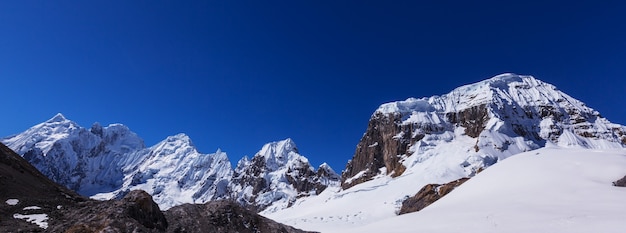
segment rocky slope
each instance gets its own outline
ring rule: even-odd
[[[297,198],[319,193],[330,185],[338,185],[340,179],[329,166],[324,164],[317,170],[313,169],[306,158],[298,154],[295,143],[290,139],[265,145],[259,154],[251,160],[242,159],[236,170],[232,169],[227,155],[219,150],[211,154],[199,153],[190,138],[184,134],[171,136],[153,146],[146,148],[142,139],[122,124],[114,124],[104,127],[96,123],[89,129],[84,128],[60,114],[21,133],[0,140],[16,151],[49,178],[83,195],[102,200],[121,198],[134,189],[142,189],[152,195],[161,208],[165,209],[184,203],[202,203],[212,200],[234,198],[244,205],[259,211],[279,201],[275,208],[285,208]]]
[[[294,228],[278,223],[252,212],[231,201],[222,200],[209,202],[205,204],[186,204],[174,207],[165,212],[165,215],[171,223],[168,228],[168,232],[218,232],[249,233],[262,232],[280,233],[305,232]]]
[[[460,87],[445,95],[417,99],[413,98],[381,105],[373,114],[364,135],[358,144],[355,153],[342,174],[342,187],[346,189],[367,181],[381,174],[396,177],[402,175],[408,168],[437,156],[446,156],[450,158],[444,163],[453,163],[463,170],[448,168],[461,176],[472,176],[477,170],[491,165],[514,154],[551,145],[567,147],[598,148],[621,148],[626,146],[626,127],[611,123],[597,112],[579,101],[560,91],[554,86],[531,77],[513,74],[502,74],[481,82]],[[460,147],[455,151],[449,151],[451,146]]]
[[[0,143],[0,231],[5,232],[34,232],[41,231],[46,228],[51,224],[57,224],[62,217],[60,210],[75,203],[88,200],[87,199],[64,187],[53,182],[47,178],[25,160],[3,144]],[[37,223],[30,223],[26,221],[32,221]]]
[[[398,213],[400,215],[419,211],[440,199],[468,180],[470,178],[463,178],[444,184],[429,184],[425,186],[415,195],[404,200],[400,209]]]
[[[199,205],[188,204],[172,208],[168,211],[162,212],[149,194],[140,190],[131,191],[119,200],[101,201],[89,200],[62,186],[53,182],[17,154],[4,145],[0,144],[0,220],[0,232],[7,232],[112,232],[270,232],[304,232],[297,229],[277,223],[230,202],[220,201]]]

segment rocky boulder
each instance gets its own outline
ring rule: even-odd
[[[50,227],[53,232],[61,231],[72,232],[110,232],[166,232],[168,224],[166,218],[160,210],[157,204],[153,201],[151,196],[144,191],[139,190],[135,190],[128,193],[125,197],[120,200],[106,201],[92,201],[84,203],[73,209],[64,210],[66,222]]]
[[[224,201],[214,201],[204,204],[185,204],[171,208],[164,213],[170,223],[168,232],[184,233],[199,232],[248,233],[264,232],[289,233],[295,233],[306,232],[292,227],[280,224],[255,213],[242,207],[235,202],[223,200]]]
[[[614,182],[613,183],[614,186],[621,187],[626,187],[626,176],[624,176],[624,177]]]
[[[457,187],[465,182],[470,178],[463,178],[444,184],[429,184],[423,187],[416,195],[405,200],[402,203],[401,210],[397,213],[400,215],[408,213],[415,212],[419,211],[438,200],[449,193]]]

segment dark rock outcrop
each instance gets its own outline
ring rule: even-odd
[[[83,203],[75,208],[63,211],[66,220],[57,225],[51,226],[50,230],[54,232],[66,231],[67,232],[98,232],[102,231],[125,232],[166,232],[168,224],[167,220],[150,195],[143,191],[139,190],[133,190],[120,200],[106,201],[92,201]]]
[[[280,224],[250,211],[240,206],[233,201],[215,201],[204,204],[185,204],[171,208],[164,213],[170,223],[168,232],[184,233],[189,232],[202,232],[245,233],[261,232],[292,233],[306,232],[292,227]]]
[[[259,215],[252,211],[244,208],[231,201],[214,201],[203,204],[186,204],[173,207],[165,212],[161,212],[151,196],[144,191],[133,190],[120,200],[102,202],[94,201],[83,203],[76,208],[65,211],[62,222],[48,229],[54,232],[160,232],[185,233],[218,232],[228,233],[233,232],[269,232],[298,233],[303,231],[276,222]]]
[[[621,187],[626,187],[626,176],[624,176],[624,177],[614,182],[613,183],[614,186]]]
[[[453,124],[458,124],[465,128],[465,134],[473,138],[477,138],[484,129],[486,124],[489,119],[488,114],[488,110],[486,105],[479,105],[454,113],[446,113],[446,118],[447,116],[449,122]]]
[[[470,178],[462,178],[445,184],[429,184],[425,186],[414,196],[407,199],[402,202],[401,208],[398,215],[419,211],[438,200],[449,193],[457,187],[465,182]]]
[[[386,173],[394,176],[398,176],[402,174],[406,168],[401,164],[399,155],[407,154],[408,149],[410,145],[424,137],[424,134],[413,134],[419,127],[423,133],[426,133],[439,130],[435,125],[416,125],[412,124],[406,125],[402,124],[402,114],[391,114],[385,115],[381,113],[375,113],[370,120],[368,124],[368,128],[358,144],[353,158],[349,161],[342,175],[342,188],[346,189],[355,185],[369,180],[378,174],[381,168],[386,168]],[[362,171],[365,171],[359,177],[353,178]]]
[[[471,108],[455,113],[449,113],[445,114],[451,123],[434,124],[416,123],[404,124],[402,120],[408,116],[398,113],[385,114],[377,112],[373,115],[368,124],[368,128],[358,144],[354,155],[347,165],[342,175],[342,188],[347,189],[357,184],[365,182],[380,173],[380,168],[385,168],[386,174],[393,177],[400,176],[406,169],[401,163],[402,156],[411,156],[411,151],[408,150],[410,146],[421,140],[427,134],[442,132],[446,130],[450,130],[454,125],[459,125],[465,127],[466,134],[473,137],[477,137],[480,132],[484,129],[484,125],[488,121],[487,110],[485,105]],[[364,172],[358,177],[354,178],[357,174]]]

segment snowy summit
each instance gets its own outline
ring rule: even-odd
[[[518,154],[544,148],[555,148],[556,154],[583,153],[589,149],[614,151],[623,154],[626,147],[626,127],[611,122],[583,103],[562,92],[552,85],[530,76],[510,74],[499,75],[477,83],[462,86],[440,96],[415,98],[383,104],[372,114],[368,128],[358,144],[354,155],[342,173],[341,187],[329,189],[316,196],[300,200],[287,209],[274,212],[262,212],[266,217],[307,230],[326,232],[346,232],[357,226],[364,226],[355,232],[375,232],[388,231],[389,227],[401,226],[402,231],[413,232],[413,222],[421,221],[418,216],[425,216],[431,207],[427,207],[413,217],[396,217],[405,200],[414,196],[427,184],[445,184],[463,178],[480,177],[482,170],[487,169],[486,176],[490,167]],[[479,207],[471,205],[480,213],[476,216],[493,219],[493,224],[513,224],[508,220],[482,210],[494,210],[498,206],[490,206],[487,202]],[[471,224],[460,220],[458,224],[445,222],[451,232],[466,228]],[[539,160],[518,165],[532,175]],[[484,231],[505,232],[508,228],[476,228],[478,232]],[[621,178],[608,176],[601,178],[609,183],[603,189],[612,193],[609,180]],[[424,220],[421,226],[427,232],[433,230],[431,222]],[[556,166],[563,156],[554,156],[550,163]],[[487,191],[497,183],[478,184]],[[597,160],[606,157],[603,153],[596,153]],[[581,163],[573,161],[563,159],[562,163]],[[458,212],[451,205],[446,211]],[[533,214],[530,210],[520,215],[529,216]],[[569,211],[565,210],[557,216],[567,219],[563,214]],[[440,212],[436,216],[447,216],[448,212]],[[513,189],[517,192],[526,194],[525,190]],[[549,172],[536,177],[549,177]],[[571,178],[558,182],[574,182]],[[475,184],[471,178],[467,186]],[[552,185],[557,186],[562,184],[555,181]],[[447,196],[438,201],[446,202]],[[568,194],[567,189],[559,193]],[[590,167],[585,169],[593,170],[594,164]],[[512,162],[507,166],[517,166]],[[592,158],[587,156],[580,161]],[[467,204],[472,200],[464,199]],[[460,190],[467,184],[461,184]]]

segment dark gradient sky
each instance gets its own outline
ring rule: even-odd
[[[201,152],[210,153],[219,148],[227,152],[233,164],[244,155],[254,155],[264,143],[291,137],[315,167],[326,160],[339,172],[351,157],[373,111],[382,103],[414,97],[444,94],[456,87],[506,72],[532,75],[554,85],[597,110],[613,122],[626,124],[626,13],[625,3],[602,1],[547,1],[508,3],[500,1],[147,1],[1,1],[0,6],[0,77],[2,81],[2,107],[0,135],[5,136],[20,132],[51,117],[59,111],[86,128],[96,121],[104,124],[123,123],[144,138],[148,146],[179,132],[188,133]]]

